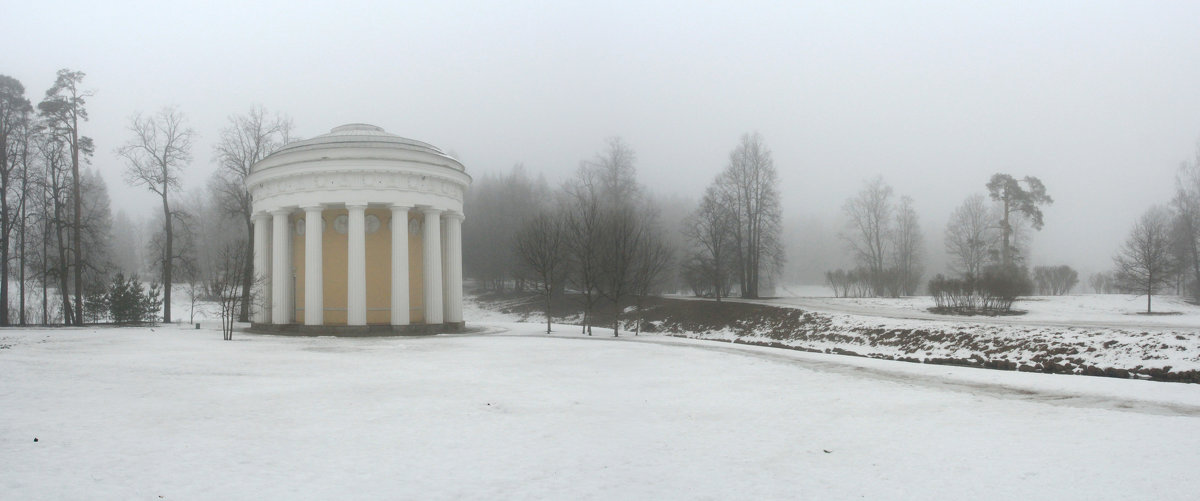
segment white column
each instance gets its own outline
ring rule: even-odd
[[[447,220],[448,212],[441,213],[440,230],[441,262],[442,296],[442,301],[443,321],[448,321],[450,308],[449,301],[450,292],[448,287],[449,283],[449,276],[447,264],[449,260],[448,255],[449,248],[447,236]]]
[[[441,251],[440,209],[426,207],[421,209],[424,214],[423,251],[423,276],[425,320],[425,324],[443,324],[443,311]]]
[[[445,296],[445,323],[459,323],[463,321],[462,308],[461,228],[463,216],[457,213],[449,213],[445,219],[445,226],[444,230],[446,246],[444,267],[446,271]]]
[[[391,230],[392,234],[391,267],[391,325],[410,325],[409,267],[408,212],[410,207],[405,206],[391,205]]]
[[[348,256],[347,293],[348,325],[355,326],[361,326],[366,325],[366,293],[365,230],[365,215],[366,203],[346,203],[349,214],[348,221]]]
[[[285,209],[272,211],[273,220],[272,269],[272,324],[289,324],[294,306],[287,300],[290,289],[291,266],[288,260],[289,255],[290,227],[288,221],[289,211]]]
[[[253,219],[254,229],[254,245],[253,284],[255,302],[251,305],[253,309],[253,322],[263,324],[269,323],[271,319],[271,268],[272,264],[270,250],[270,240],[272,236],[270,232],[271,216],[266,213],[255,214]]]
[[[322,206],[318,205],[307,205],[302,207],[305,211],[305,280],[304,325],[323,325],[323,241]]]

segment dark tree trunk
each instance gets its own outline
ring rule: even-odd
[[[545,307],[547,327],[547,334],[551,334],[551,327],[552,323],[551,318],[551,313],[552,291],[547,290],[547,293]]]
[[[77,113],[72,113],[73,122],[71,131],[72,139],[71,147],[72,155],[73,198],[74,208],[73,220],[74,274],[75,296],[76,300],[75,309],[75,322],[82,325],[83,295],[83,281],[82,276],[83,270],[82,237],[82,212],[81,189],[79,170],[79,154],[78,121]],[[64,306],[69,309],[69,302]]]
[[[23,194],[20,211],[19,244],[19,257],[18,255],[19,275],[19,324],[23,326],[27,324],[26,313],[26,243],[26,230],[27,205],[26,203],[28,194]],[[23,190],[27,189],[27,182],[23,181]]]
[[[241,302],[238,315],[238,322],[249,322],[249,315],[250,297],[252,292],[254,272],[253,265],[254,261],[253,256],[253,250],[250,254],[250,259],[246,259],[243,273],[242,282]],[[254,238],[254,228],[249,214],[245,214],[245,219],[247,227],[247,246],[253,246]]]
[[[1007,193],[1003,200],[1004,204],[1003,209],[1002,232],[1003,238],[1001,253],[1002,263],[1006,268],[1011,265],[1011,254],[1010,245],[1011,229],[1009,217],[1009,201]]]
[[[6,326],[10,325],[8,308],[9,302],[9,248],[10,224],[7,201],[8,181],[7,165],[2,165],[0,169],[3,169],[3,177],[0,181],[0,234],[0,265],[0,313],[0,326]]]
[[[63,322],[68,325],[75,323],[68,285],[70,275],[69,275],[67,263],[68,259],[68,252],[66,242],[64,241],[61,223],[56,223],[56,236],[58,244],[58,254],[59,258],[58,267],[58,272],[60,284],[60,291],[62,298]],[[56,208],[56,215],[61,212]]]
[[[48,250],[49,248],[49,226],[48,221],[43,225],[42,240],[42,267],[41,274],[42,296],[42,325],[49,325],[48,308],[48,290],[49,266]]]
[[[164,232],[165,240],[162,265],[163,289],[163,322],[169,324],[171,321],[172,274],[173,254],[172,216],[170,212],[167,195],[167,190],[168,186],[164,182],[162,199],[164,214]]]

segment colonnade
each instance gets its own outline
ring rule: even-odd
[[[394,326],[410,325],[409,260],[408,224],[410,211],[418,211],[422,216],[422,286],[425,324],[462,324],[462,261],[461,232],[462,214],[427,206],[411,206],[388,204],[390,211],[391,250],[390,324]],[[254,270],[261,283],[259,289],[259,306],[254,319],[256,323],[280,325],[298,323],[292,280],[293,253],[289,217],[298,211],[304,213],[304,289],[303,324],[307,326],[324,326],[323,213],[331,205],[310,204],[259,213],[254,216]],[[343,205],[347,211],[347,277],[346,326],[367,326],[367,306],[366,213],[368,202],[348,202]]]

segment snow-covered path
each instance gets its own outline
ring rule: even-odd
[[[0,330],[0,456],[0,499],[327,499],[334,498],[509,499],[737,499],[1120,498],[1190,499],[1199,491],[1200,386],[928,366],[662,337],[580,338],[570,326],[554,337],[538,335],[539,325],[495,323],[490,334],[409,338],[300,338],[238,334],[233,342],[222,342],[218,332],[173,329]]]

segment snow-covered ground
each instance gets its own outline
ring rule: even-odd
[[[553,338],[539,333],[545,326],[515,323],[468,306],[468,319],[487,333],[413,338],[300,338],[239,333],[228,343],[214,329],[136,328],[0,330],[0,499],[330,499],[334,498],[507,499],[875,499],[982,498],[1061,499],[1114,498],[1192,499],[1200,489],[1200,385],[1034,374],[901,363],[656,336],[587,338],[570,326],[557,326]]]
[[[1145,315],[1146,296],[1110,294],[1076,294],[1061,296],[1037,296],[1020,298],[1014,305],[1015,310],[1026,311],[1024,315],[996,317],[970,317],[971,321],[979,323],[1030,325],[1049,325],[1087,327],[1139,328],[1164,328],[1183,327],[1200,329],[1200,306],[1187,303],[1177,296],[1164,295],[1152,297],[1153,311],[1164,315]],[[780,297],[762,301],[767,304],[792,305],[813,311],[923,320],[960,321],[964,318],[930,313],[928,309],[935,306],[930,296],[918,296],[898,298],[833,298],[826,294],[818,294],[821,288],[812,286],[789,286],[780,290]]]

